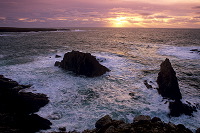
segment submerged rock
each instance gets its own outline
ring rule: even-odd
[[[159,94],[164,97],[167,98],[174,100],[178,100],[182,99],[182,95],[181,95],[177,79],[176,74],[176,73],[171,65],[170,61],[168,60],[170,59],[166,59],[165,61],[161,63],[160,68],[160,72],[158,74],[157,82],[159,87],[157,89]]]
[[[153,88],[152,85],[149,84],[147,80],[144,80],[144,84],[147,88],[148,89],[152,89]]]
[[[109,69],[99,63],[94,56],[93,56],[89,53],[84,53],[77,51],[73,51],[71,52],[65,53],[64,57],[59,66],[64,69],[71,71],[78,75],[84,75],[90,77],[100,76],[110,71]],[[60,63],[55,63],[58,64]]]
[[[27,88],[28,86],[23,85],[19,85],[17,82],[10,79],[4,77],[4,76],[0,75],[0,132],[3,133],[32,133],[36,132],[42,129],[46,129],[50,128],[51,123],[47,120],[33,113],[39,111],[40,108],[46,105],[49,101],[45,94],[36,94],[29,92],[21,92],[20,90]]]
[[[60,58],[62,56],[58,55],[55,55],[55,58]]]

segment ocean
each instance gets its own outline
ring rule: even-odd
[[[58,131],[58,127],[66,127],[67,131],[72,131],[74,130],[81,131],[94,128],[96,120],[108,114],[114,119],[121,120],[131,123],[136,115],[148,115],[152,117],[160,117],[163,122],[171,122],[177,124],[183,124],[194,132],[200,126],[200,51],[200,29],[158,29],[126,28],[70,28],[70,31],[37,32],[9,33],[0,33],[0,74],[12,79],[22,84],[28,85],[32,85],[31,88],[23,91],[46,94],[49,98],[50,102],[36,113],[49,120],[53,123],[52,127],[49,131]],[[169,110],[168,105],[169,103],[158,94],[156,89],[147,89],[144,83],[145,80],[155,88],[157,87],[156,81],[160,67],[161,62],[167,58],[169,58],[176,73],[183,98],[183,104],[188,101],[192,104],[197,106],[197,112],[194,112],[192,116],[183,115],[179,117],[168,117]],[[70,72],[66,71],[54,66],[55,61],[61,61],[65,53],[73,50],[88,52],[102,60],[101,64],[112,70],[99,77],[90,78],[83,76],[78,76]],[[61,58],[55,58],[55,55],[61,55]]]

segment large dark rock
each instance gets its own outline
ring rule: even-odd
[[[111,117],[108,115],[107,115],[103,117],[96,122],[95,127],[98,128],[98,129],[110,124],[112,121]]]
[[[167,98],[174,100],[178,100],[182,99],[182,95],[181,95],[177,79],[176,74],[176,73],[172,67],[170,62],[169,59],[166,59],[165,61],[161,63],[160,67],[160,71],[158,75],[157,81],[159,88],[158,86],[158,90],[157,88],[159,94],[164,97]]]
[[[51,122],[33,113],[38,111],[41,107],[45,106],[49,101],[45,94],[36,94],[29,92],[25,92],[19,91],[26,88],[30,86],[23,85],[19,85],[17,82],[10,79],[4,77],[4,76],[0,75],[0,132],[3,133],[33,133],[38,131],[42,129],[46,129],[50,128]]]
[[[94,56],[93,56],[89,53],[84,53],[77,51],[73,51],[71,52],[65,53],[64,57],[60,64],[60,67],[67,70],[72,71],[78,75],[84,75],[89,77],[93,77],[102,75],[111,70],[109,70],[109,69],[99,63]]]
[[[166,59],[165,61],[161,63],[160,70],[159,74],[158,75],[157,81],[159,88],[156,89],[158,89],[158,93],[162,95],[164,98],[168,98],[174,100],[173,102],[169,102],[169,107],[170,111],[169,115],[175,117],[177,117],[183,114],[188,115],[193,115],[191,114],[195,111],[197,111],[195,106],[189,105],[190,104],[185,104],[180,101],[181,98],[182,100],[182,95],[181,95],[177,79],[176,74],[170,63],[169,59]]]

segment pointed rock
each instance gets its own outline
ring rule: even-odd
[[[160,71],[158,75],[157,81],[159,88],[157,89],[159,94],[164,97],[167,98],[174,100],[178,100],[182,99],[182,95],[181,95],[177,79],[176,74],[176,73],[171,65],[170,61],[168,60],[170,59],[166,59],[165,61],[161,63],[160,67]]]

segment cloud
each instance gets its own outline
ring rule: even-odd
[[[176,0],[176,3],[172,2],[175,0],[168,0],[168,2],[165,0],[154,0],[150,1],[146,0],[102,0],[100,1],[88,0],[36,0],[32,1],[22,0],[0,0],[0,21],[4,21],[6,23],[14,25],[17,24],[22,26],[26,23],[28,25],[33,24],[31,25],[46,26],[51,26],[55,27],[60,26],[84,26],[88,25],[93,26],[104,26],[112,20],[121,17],[126,17],[126,21],[131,24],[138,23],[149,23],[148,27],[152,23],[159,23],[163,24],[171,22],[174,24],[173,20],[182,21],[186,18],[190,18],[197,19],[200,13],[195,9],[200,9],[200,4],[199,0],[191,0],[190,3],[185,0]],[[183,21],[186,23],[191,23],[198,20]],[[2,23],[0,26],[4,26]]]
[[[147,16],[152,15],[152,13],[138,13],[143,16]]]
[[[193,9],[200,9],[200,6],[195,6],[193,7],[191,8]]]
[[[196,16],[198,17],[192,17],[194,18],[198,18],[196,19],[200,18],[200,16]]]
[[[154,18],[171,18],[173,17],[162,15],[157,15],[159,16],[154,16]]]

